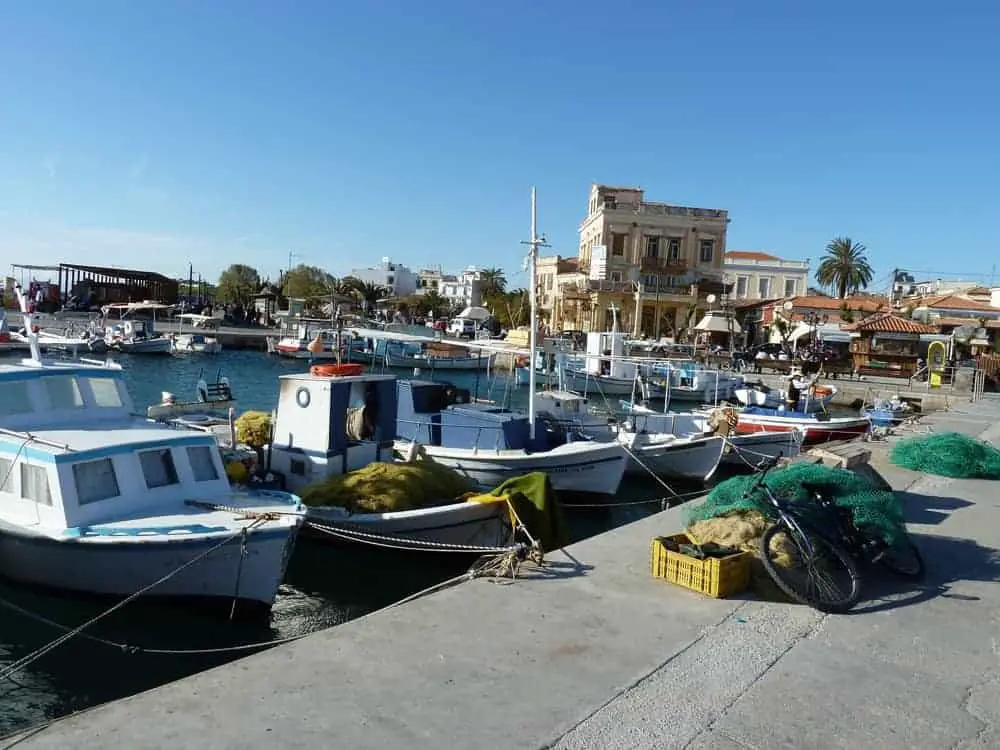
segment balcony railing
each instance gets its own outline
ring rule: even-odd
[[[808,262],[802,261],[779,260],[781,259],[769,260],[733,258],[725,260],[724,265],[729,266],[748,266],[785,269],[807,271],[809,266]]]
[[[641,269],[645,272],[662,271],[671,273],[678,276],[687,270],[687,265],[683,260],[677,259],[671,259],[655,256],[647,256],[642,258],[641,264]]]
[[[639,215],[660,216],[677,216],[690,218],[713,219],[727,219],[729,213],[725,210],[678,206],[660,203],[648,203],[644,202],[638,205],[626,203],[615,204],[610,202],[603,205],[605,210],[628,212]]]

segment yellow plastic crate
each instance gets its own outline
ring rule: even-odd
[[[682,534],[653,538],[651,548],[651,567],[653,576],[716,598],[722,598],[743,592],[750,586],[752,552],[741,552],[722,558],[699,559],[665,548],[662,539],[671,540],[679,545],[692,543],[689,536]]]

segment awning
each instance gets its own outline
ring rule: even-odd
[[[717,314],[709,312],[695,325],[693,330],[715,333],[732,333],[737,334],[742,333],[742,329],[738,321],[723,314]]]

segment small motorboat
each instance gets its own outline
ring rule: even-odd
[[[788,432],[795,429],[802,429],[805,433],[803,444],[808,445],[835,440],[851,439],[870,432],[872,424],[867,416],[847,417],[834,417],[825,412],[813,413],[782,409],[775,409],[758,406],[750,406],[735,411],[737,422],[733,429],[737,435],[751,434],[762,432]]]
[[[775,409],[785,407],[787,403],[787,391],[783,389],[771,388],[761,382],[754,384],[747,384],[742,388],[735,389],[733,396],[742,406],[758,406]],[[800,391],[797,404],[796,410],[809,413],[825,411],[839,391],[836,386],[826,384],[810,383],[805,390]]]
[[[860,415],[870,420],[875,427],[892,427],[897,426],[913,415],[914,411],[910,404],[903,401],[898,396],[890,399],[877,398],[869,405],[863,406],[860,411]]]

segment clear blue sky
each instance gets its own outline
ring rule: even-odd
[[[867,245],[880,279],[895,266],[933,275],[989,274],[997,257],[994,227],[1000,176],[1000,5],[994,2],[872,2],[598,0],[401,0],[260,2],[252,0],[0,0],[0,262],[103,262],[186,274],[189,261],[209,278],[233,261],[252,263],[274,277],[290,251],[339,275],[386,255],[412,266],[501,265],[522,285],[520,241],[528,236],[528,187],[538,187],[540,226],[561,255],[576,255],[576,232],[592,181],[642,185],[651,199],[730,210],[730,247],[816,260],[828,240],[843,233]]]

